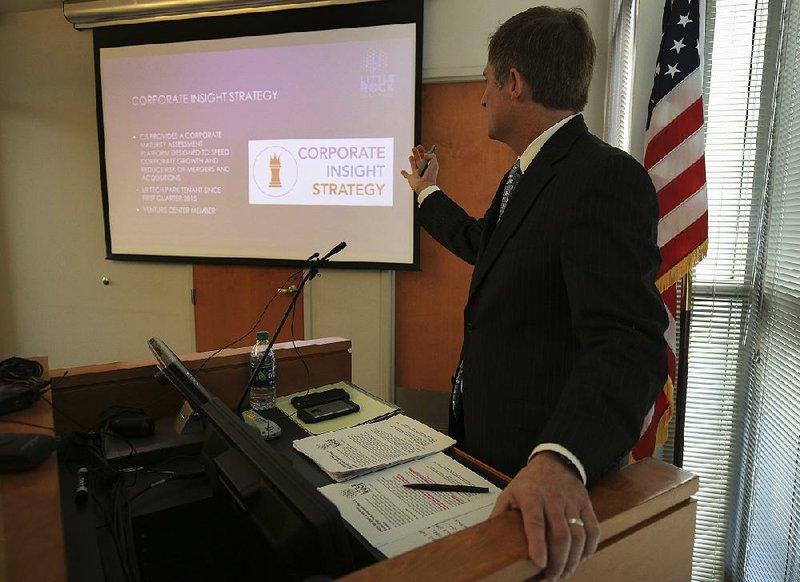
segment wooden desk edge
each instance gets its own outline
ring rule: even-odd
[[[540,573],[527,558],[527,545],[519,511],[512,511],[396,557],[355,572],[342,579],[349,582],[376,580],[401,580],[413,575],[416,580],[439,580],[444,572],[441,568],[452,568],[457,564],[457,571],[448,571],[449,580],[497,579],[524,580]],[[601,545],[672,508],[682,506],[697,490],[699,479],[692,474],[654,459],[645,459],[608,477],[590,493],[601,525]]]
[[[30,580],[46,582],[62,582],[67,579],[57,464],[55,453],[32,471],[0,475],[0,580],[11,582]],[[5,415],[4,419],[17,420],[45,426],[53,426],[53,410],[44,400],[40,400],[31,407]],[[0,432],[51,434],[46,429],[11,423],[0,423]],[[48,357],[32,357],[43,365],[45,378],[48,377]]]
[[[155,357],[150,358],[51,370],[54,390],[84,386],[99,382],[106,382],[110,380],[122,380],[154,373],[156,365]],[[274,347],[277,361],[295,358],[295,348],[305,357],[335,353],[344,349],[351,350],[351,340],[339,337],[329,337],[318,339],[276,343]],[[239,364],[248,360],[251,347],[229,348],[213,357],[206,365],[207,370]],[[193,352],[179,355],[180,359],[192,370],[195,364],[200,364],[215,352],[207,352]]]

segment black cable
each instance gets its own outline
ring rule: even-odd
[[[123,557],[124,552],[122,547],[120,546],[120,542],[117,538],[115,530],[112,528],[111,524],[113,520],[109,510],[105,508],[97,497],[90,491],[90,496],[93,501],[94,507],[99,510],[101,519],[108,525],[111,536],[123,574],[126,579],[130,580],[125,564],[126,561]]]
[[[16,357],[13,357],[0,361],[0,381],[10,382],[17,384],[32,384],[41,385],[42,380],[43,368],[39,362],[32,360]]]
[[[296,344],[295,336],[294,327],[296,312],[296,304],[294,305],[292,316],[292,320],[290,325],[290,329],[292,338],[292,345],[295,352],[297,356],[304,368],[306,373],[307,387],[307,393],[311,390],[310,374],[310,370],[304,358],[300,352]]]
[[[197,376],[202,370],[208,361],[219,353],[251,335],[258,326],[263,318],[268,308],[275,299],[280,293],[280,287],[263,308],[261,313],[256,321],[248,331],[238,338],[230,342],[225,346],[212,353],[193,373]],[[291,274],[282,284],[281,288],[285,287],[288,283],[298,275],[303,273],[304,269],[301,269]]]
[[[135,546],[132,534],[132,519],[125,486],[123,478],[114,482],[112,493],[112,517],[113,521],[112,525],[116,536],[120,540],[120,545],[123,550],[123,568],[126,574],[126,578],[131,582],[135,582],[139,580],[138,564],[136,558]]]
[[[51,378],[50,383],[49,389],[52,391],[56,386],[60,384],[69,373],[68,369],[64,371],[63,375],[55,379]]]
[[[107,510],[93,494],[92,497],[96,505],[100,510],[111,534],[125,579],[130,582],[138,582],[140,578],[136,556],[135,547],[133,543],[131,513],[127,498],[125,474],[113,467],[104,457],[96,445],[87,442],[87,451],[95,459],[102,478],[111,482],[110,506]]]
[[[19,424],[42,429],[53,431],[55,434],[56,429],[52,427],[37,424],[24,421],[17,420],[5,419],[0,418],[0,422]]]
[[[174,474],[152,483],[132,496],[129,500],[131,503],[143,494],[155,488],[170,482],[178,480],[187,480],[206,477],[206,473],[204,470],[182,474]]]
[[[50,400],[43,395],[40,397],[44,401],[52,408],[54,412],[61,415],[74,425],[78,427],[83,432],[90,432],[90,430],[85,427],[80,423],[76,421],[68,415],[62,410],[56,407],[51,400]]]
[[[138,582],[141,578],[137,558],[132,519],[131,503],[143,493],[169,481],[198,478],[206,476],[205,469],[186,473],[172,474],[165,478],[157,481],[130,497],[128,495],[128,489],[135,485],[139,470],[134,471],[133,482],[128,483],[126,479],[127,470],[114,468],[103,456],[97,446],[90,443],[86,445],[88,452],[96,461],[98,470],[104,478],[110,481],[111,485],[110,507],[106,509],[96,497],[92,495],[95,505],[101,512],[103,518],[107,524],[119,559],[120,567],[125,578],[129,582]],[[165,458],[151,464],[167,462]],[[188,455],[176,455],[175,458]]]
[[[268,344],[257,363],[253,368],[247,383],[238,401],[235,409],[237,412],[241,411],[249,393],[258,371],[275,343],[288,317],[296,306],[297,300],[306,283],[315,277],[319,271],[319,267],[326,258],[335,252],[331,251],[325,258],[313,260],[319,255],[315,252],[308,260],[309,266],[307,272],[303,275],[292,299],[289,308],[285,311],[283,316]],[[345,245],[345,243],[340,243],[341,245]]]
[[[292,319],[290,324],[290,328],[292,339],[292,346],[297,356],[304,368],[306,373],[307,387],[304,397],[308,395],[311,389],[310,374],[310,370],[296,344],[295,338],[294,328],[296,309],[296,303],[292,312]],[[290,414],[290,418],[296,415],[297,411],[296,410]]]
[[[202,460],[202,458],[197,455],[183,454],[174,454],[176,455],[169,456],[162,459],[154,460],[143,464],[144,467],[151,467],[174,462],[175,460],[180,459],[190,459],[197,462],[201,468],[197,470],[205,470],[205,465]]]
[[[209,361],[224,350],[229,348],[251,335],[261,322],[268,308],[280,293],[280,288],[279,288],[267,302],[263,308],[261,313],[251,328],[241,336],[215,351],[204,360],[199,367],[194,370],[189,370],[197,377]],[[174,397],[174,392],[168,391],[163,395],[156,399],[142,406],[141,409],[147,409],[169,398]],[[303,268],[292,273],[283,283],[281,287],[283,287],[299,274],[303,274]]]
[[[130,449],[126,458],[129,458],[133,456],[138,454],[138,452],[133,444],[129,439],[122,435],[107,428],[107,424],[106,427],[100,431],[100,434],[104,435],[107,437],[111,436],[119,439],[123,441],[128,445]]]

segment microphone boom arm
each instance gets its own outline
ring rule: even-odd
[[[261,356],[257,364],[251,373],[250,377],[237,406],[237,412],[241,411],[245,400],[255,379],[257,372],[267,355],[271,350],[289,315],[293,311],[297,301],[301,294],[305,284],[316,276],[319,272],[319,267],[323,265],[330,257],[344,249],[348,245],[343,241],[337,245],[323,257],[318,259],[320,253],[314,253],[308,260],[309,266],[308,270],[301,280],[301,281],[275,332],[272,336],[268,344],[267,348]]]

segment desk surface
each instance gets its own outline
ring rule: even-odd
[[[30,472],[0,475],[0,580],[11,582],[35,580],[45,582],[66,581],[66,573],[59,491],[57,459],[54,453],[40,466]],[[40,399],[32,408],[1,416],[2,420],[13,420],[53,427],[53,414],[50,405]],[[0,422],[0,433],[38,433],[52,435],[52,431],[16,423]],[[36,358],[47,368],[46,358]]]

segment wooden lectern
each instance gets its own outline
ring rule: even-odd
[[[698,477],[657,460],[647,459],[609,476],[590,492],[601,529],[601,542],[596,554],[580,565],[571,579],[576,582],[656,580],[660,582],[690,581],[696,502],[691,496],[698,490]],[[344,578],[352,582],[372,580],[528,580],[540,574],[526,557],[526,544],[519,512],[510,512],[399,556],[352,573]],[[21,580],[66,580],[58,484],[54,458],[34,471],[22,476],[0,476],[0,580]],[[88,429],[108,405],[144,406],[155,417],[175,415],[182,402],[177,392],[156,382],[154,359],[52,371],[54,412],[42,401],[23,415],[46,425],[52,418],[59,433]],[[351,379],[351,341],[341,338],[330,338],[275,345],[279,370],[278,394],[286,394],[307,388]],[[236,404],[249,375],[249,348],[230,349],[208,362],[200,376],[201,383],[231,406]],[[197,370],[209,353],[180,356],[191,370]],[[29,556],[40,555],[43,550],[54,559],[32,561]],[[0,424],[0,431],[17,431],[17,426]],[[18,525],[30,521],[39,524],[34,530]],[[48,531],[46,548],[42,545],[42,529]],[[14,503],[14,515],[5,511]]]

